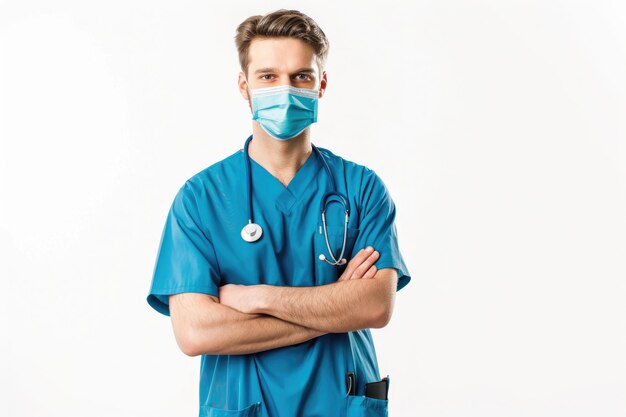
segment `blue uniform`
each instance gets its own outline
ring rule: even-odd
[[[241,148],[224,159],[195,174],[182,185],[175,197],[168,214],[162,235],[147,302],[157,311],[169,316],[168,296],[175,293],[194,292],[219,296],[218,287],[228,283],[249,285],[262,284],[299,287],[323,285],[337,281],[346,266],[332,266],[318,259],[320,253],[328,254],[320,213],[320,202],[324,194],[333,189],[327,173],[317,154],[313,151],[287,187],[251,158],[254,221],[263,227],[263,236],[254,243],[244,242],[240,231],[248,220],[245,156]],[[297,344],[245,355],[201,355],[200,394],[200,416],[240,417],[387,416],[388,401],[364,396],[364,384],[381,380],[373,341],[369,328],[345,333],[331,333]],[[337,190],[347,196],[351,207],[345,256],[348,261],[362,249],[371,244],[381,255],[375,264],[378,269],[393,267],[398,271],[398,291],[409,283],[410,277],[398,247],[394,203],[385,185],[373,170],[345,159],[324,148],[318,147],[334,174]],[[329,204],[326,213],[329,240],[335,254],[339,254],[342,246],[344,214],[341,204]],[[346,396],[346,371],[353,371],[356,376],[356,395]]]

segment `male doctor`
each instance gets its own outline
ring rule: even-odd
[[[165,224],[147,302],[157,311],[170,316],[177,344],[187,356],[201,356],[199,416],[293,417],[298,416],[387,416],[387,398],[367,396],[365,384],[382,381],[370,329],[385,327],[392,315],[396,291],[407,285],[411,278],[398,248],[394,204],[385,185],[373,170],[341,157],[326,149],[312,145],[310,125],[317,121],[317,105],[328,84],[324,67],[328,51],[328,40],[314,20],[299,11],[281,9],[263,16],[251,16],[239,25],[235,39],[241,67],[238,84],[242,97],[249,102],[252,115],[252,132],[243,147],[189,178],[176,194]],[[347,197],[350,208],[347,229],[345,223],[345,207],[337,203],[326,206],[326,228],[321,220],[320,201],[333,187]],[[263,232],[256,240],[244,239],[242,228],[249,222],[250,207]],[[336,256],[344,250],[344,263],[330,263],[329,246]]]

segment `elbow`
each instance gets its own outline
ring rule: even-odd
[[[179,347],[182,352],[186,355],[190,357],[194,357],[199,355],[198,351],[192,345],[184,344],[186,345],[179,344]]]
[[[182,320],[173,316],[172,321],[173,329],[176,342],[180,350],[186,355],[190,357],[194,357],[203,354],[213,354],[214,349],[216,348],[208,343],[214,340],[208,333],[209,333],[208,329],[203,329],[195,328],[189,320]]]
[[[183,331],[175,331],[175,338],[178,346],[181,351],[186,355],[192,357],[198,356],[200,353],[196,342],[191,329],[186,329]]]
[[[192,323],[184,317],[179,317],[178,314],[171,314],[171,322],[176,343],[180,350],[186,355],[192,357],[199,355],[199,344],[196,335],[198,332],[194,330]]]
[[[218,354],[223,347],[217,345],[221,342],[217,336],[220,335],[219,326],[215,321],[207,319],[213,314],[214,310],[208,311],[215,305],[214,300],[207,302],[202,294],[181,293],[170,297],[170,301],[171,320],[176,342],[180,350],[186,355],[192,357],[198,356],[204,354]]]
[[[194,357],[205,354],[217,355],[221,353],[220,348],[211,341],[216,340],[204,331],[203,337],[192,331],[188,331],[180,337],[177,337],[177,343],[181,351],[186,355],[190,357]]]
[[[383,328],[390,322],[393,312],[395,301],[395,297],[398,279],[396,270],[392,268],[385,268],[377,272],[376,280],[381,283],[381,287],[376,289],[374,301],[371,303],[377,307],[371,309],[373,312],[372,325],[373,328]],[[380,278],[378,278],[378,274],[382,274]]]
[[[393,305],[389,304],[390,305],[385,305],[381,306],[381,308],[377,310],[377,312],[372,319],[371,326],[373,328],[384,328],[390,322],[393,312]]]
[[[200,349],[196,346],[198,345],[194,344],[192,340],[189,340],[184,343],[181,343],[179,346],[181,351],[186,355],[190,357],[195,357],[200,355],[201,354]]]

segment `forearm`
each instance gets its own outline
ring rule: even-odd
[[[263,300],[256,312],[270,315],[292,323],[326,332],[347,332],[365,328],[376,327],[384,312],[384,307],[381,302],[380,292],[386,290],[385,285],[380,279],[359,279],[353,280],[339,281],[325,285],[309,287],[294,287],[263,285]]]
[[[194,324],[194,346],[195,354],[248,354],[296,344],[309,340],[327,333],[263,314],[246,314],[216,302],[212,309],[200,314]]]

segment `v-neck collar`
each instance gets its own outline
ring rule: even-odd
[[[252,188],[255,189],[255,183],[254,178],[260,176],[266,177],[268,182],[274,185],[271,187],[277,190],[275,207],[286,214],[290,214],[292,208],[315,177],[321,166],[321,162],[316,152],[312,149],[311,153],[303,165],[298,170],[287,186],[282,183],[261,165],[252,158],[250,158],[252,174]],[[256,184],[261,183],[258,180]]]

